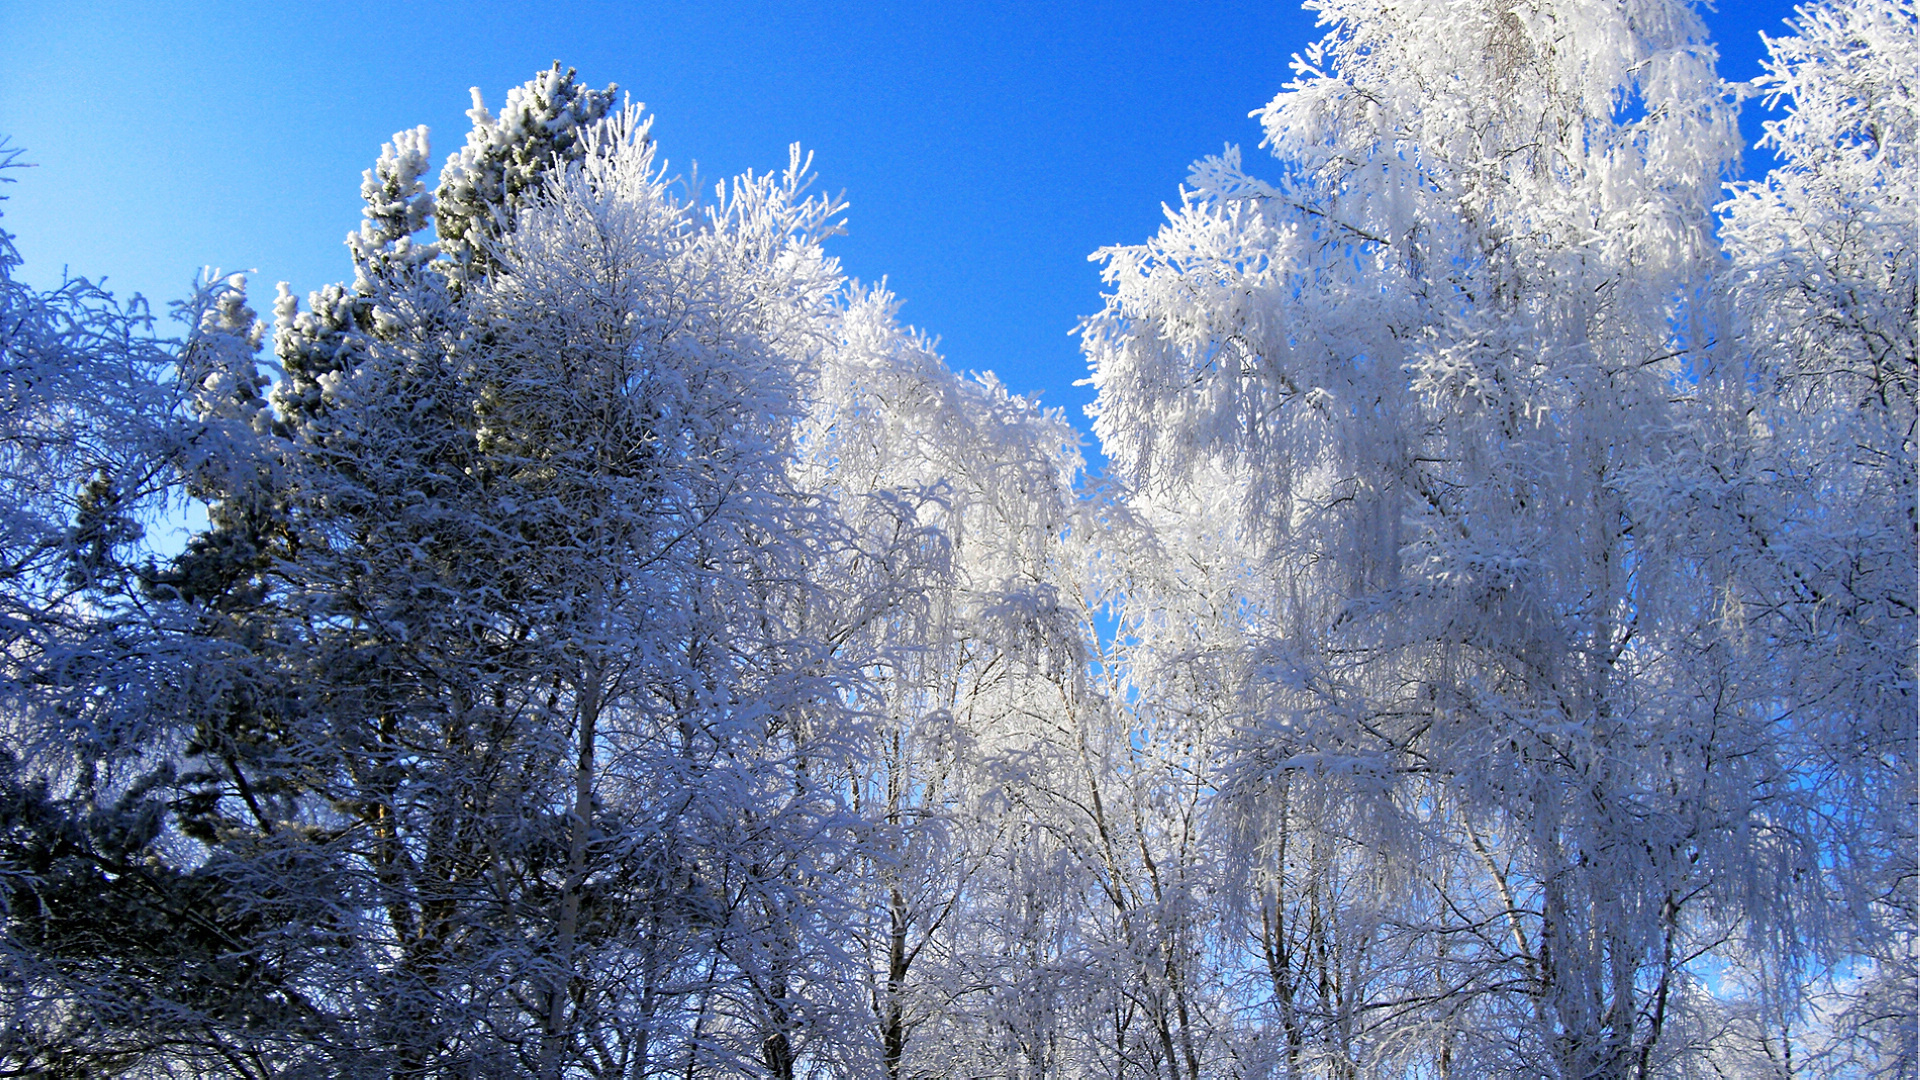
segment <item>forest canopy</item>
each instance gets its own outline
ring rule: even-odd
[[[426,127],[397,133],[365,175],[348,279],[262,305],[244,277],[213,277],[177,308],[181,337],[83,278],[36,291],[0,231],[0,1072],[46,1076],[607,1077],[1901,1077],[1920,1076],[1916,475],[1916,14],[1912,0],[1818,0],[1803,7],[1754,83],[1725,82],[1697,7],[1682,0],[1316,0],[1324,31],[1258,116],[1268,157],[1199,160],[1155,236],[1095,252],[1106,285],[1080,329],[1104,469],[1090,472],[1074,425],[986,376],[953,372],[885,290],[851,280],[831,253],[847,207],[812,190],[810,157],[699,189],[668,173],[641,108],[555,64],[489,108],[476,88],[466,142],[435,170]],[[1766,108],[1764,177],[1732,183],[1740,109]]]

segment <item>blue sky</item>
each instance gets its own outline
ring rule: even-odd
[[[1008,385],[1082,417],[1084,364],[1070,329],[1101,305],[1093,249],[1150,236],[1192,160],[1236,142],[1253,154],[1260,133],[1248,115],[1289,79],[1289,58],[1316,37],[1310,16],[1289,3],[889,4],[226,2],[103,3],[0,0],[0,130],[37,168],[13,171],[0,224],[17,235],[28,281],[51,285],[65,268],[163,305],[184,295],[201,266],[253,271],[263,311],[278,279],[304,291],[348,276],[342,237],[358,225],[360,175],[393,131],[427,123],[440,160],[463,141],[469,86],[481,86],[490,104],[557,58],[595,85],[617,83],[656,115],[655,133],[675,172],[713,178],[784,165],[790,141],[814,151],[820,187],[849,199],[849,231],[833,248],[854,276],[887,280],[906,302],[903,318],[939,337],[951,365],[997,372]],[[1782,33],[1790,2],[1726,0],[1707,17],[1729,79],[1757,75],[1761,32]]]

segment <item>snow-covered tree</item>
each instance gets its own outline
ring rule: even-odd
[[[957,940],[969,878],[1003,845],[985,742],[1003,741],[1034,677],[1071,678],[1081,654],[1072,621],[1054,612],[1062,539],[1075,528],[1076,436],[990,379],[962,380],[894,320],[890,299],[852,287],[822,251],[840,207],[805,195],[805,161],[684,203],[657,164],[645,124],[552,72],[513,94],[503,121],[475,108],[476,134],[429,194],[426,131],[401,132],[365,177],[366,225],[350,239],[354,281],[276,303],[276,384],[252,374],[261,329],[237,280],[215,288],[181,366],[207,449],[174,462],[210,524],[143,584],[195,661],[180,672],[178,741],[159,751],[171,811],[152,822],[172,909],[200,911],[192,962],[224,970],[225,992],[157,983],[148,1009],[99,1018],[101,1030],[164,1009],[186,1033],[152,1044],[75,1038],[153,1065],[278,1074],[798,1074],[811,1069],[922,1071],[960,1022],[987,944]],[[466,223],[456,238],[423,232],[451,214]],[[187,961],[159,940],[152,964]]]
[[[209,974],[142,982],[138,955],[97,954],[96,1007],[59,1053],[260,1075],[707,1073],[762,1069],[774,1076],[828,1056],[846,1015],[823,880],[844,834],[835,788],[856,690],[826,647],[795,632],[818,599],[812,571],[844,532],[788,474],[801,412],[834,331],[841,277],[820,251],[838,207],[803,195],[803,170],[744,179],[703,209],[675,198],[637,112],[589,108],[567,140],[528,150],[557,129],[536,115],[572,83],[553,72],[522,89],[443,180],[444,203],[470,202],[464,251],[447,256],[420,234],[434,219],[424,130],[399,135],[366,178],[367,225],[351,239],[356,280],[315,293],[306,312],[283,294],[274,345],[284,376],[265,397],[251,358],[261,336],[237,284],[211,295],[207,321],[181,361],[210,450],[174,459],[212,524],[144,584],[194,662],[178,671],[173,736],[147,744],[169,812],[150,817],[152,960]]]
[[[1729,292],[1740,335],[1736,429],[1745,434],[1718,463],[1723,527],[1749,549],[1738,613],[1781,690],[1774,706],[1793,730],[1805,783],[1818,797],[1820,865],[1832,890],[1833,912],[1810,912],[1800,935],[1817,938],[1843,1007],[1827,999],[1815,1008],[1831,1016],[1834,1059],[1819,1059],[1819,1068],[1863,1067],[1873,1074],[1912,1075],[1920,1065],[1916,1049],[1916,749],[1915,745],[1916,535],[1916,184],[1916,18],[1912,2],[1844,0],[1800,8],[1790,36],[1768,39],[1771,58],[1757,88],[1784,110],[1761,141],[1780,161],[1763,180],[1737,186],[1723,231],[1732,264]]]
[[[38,291],[14,276],[22,261],[10,234],[0,230],[0,692],[12,717],[37,711],[22,700],[68,678],[60,672],[85,667],[103,643],[92,636],[110,616],[81,601],[87,591],[108,588],[132,560],[128,550],[142,538],[141,519],[165,489],[178,434],[171,423],[176,394],[169,381],[177,343],[156,338],[144,299],[121,302],[87,279],[70,278],[51,291]],[[19,151],[0,144],[0,181],[9,182]],[[20,747],[24,732],[8,731],[13,746]]]
[[[1009,393],[993,377],[963,378],[950,371],[924,340],[896,326],[890,295],[858,292],[841,317],[839,343],[826,357],[796,472],[835,506],[857,539],[838,563],[833,593],[860,605],[820,620],[825,636],[866,671],[874,694],[870,725],[847,774],[848,802],[872,831],[859,865],[857,946],[865,955],[877,1063],[887,1076],[960,1075],[1005,1064],[989,1051],[1014,1006],[1001,1000],[1006,961],[992,892],[1025,823],[1008,819],[1007,762],[1025,746],[1022,735],[1060,677],[1078,671],[1084,649],[1061,585],[1072,580],[1071,535],[1089,532],[1074,482],[1080,467],[1077,437],[1061,418]]]
[[[196,387],[171,375],[181,361],[218,382],[211,365],[224,340],[223,284],[209,284],[184,311],[195,328],[186,343],[158,338],[142,299],[122,303],[93,282],[71,278],[49,291],[36,290],[14,276],[22,261],[10,235],[0,230],[0,1069],[19,1073],[80,1075],[159,1046],[172,1038],[162,998],[207,990],[206,972],[191,963],[205,940],[181,922],[169,896],[207,894],[190,870],[150,865],[163,829],[173,697],[154,673],[178,674],[187,664],[141,594],[139,565],[151,550],[143,527],[165,510],[180,466],[219,438],[176,408]],[[18,152],[0,148],[0,170],[13,165]]]
[[[456,278],[472,271],[488,272],[489,245],[511,230],[518,210],[537,197],[554,160],[576,159],[586,152],[580,141],[594,123],[616,109],[617,86],[598,90],[576,84],[572,69],[562,72],[557,61],[550,70],[509,91],[500,115],[496,117],[486,107],[477,87],[468,114],[473,123],[464,146],[447,164],[430,207],[439,251],[453,264],[448,268]],[[411,219],[396,236],[417,232],[426,222]],[[370,219],[389,230],[396,227],[377,217]]]
[[[1278,175],[1260,180],[1231,152],[1197,165],[1182,204],[1151,243],[1103,251],[1112,296],[1085,332],[1099,396],[1095,428],[1148,518],[1175,516],[1182,503],[1241,505],[1240,539],[1261,586],[1218,615],[1257,651],[1256,675],[1234,691],[1244,750],[1223,785],[1243,812],[1272,820],[1276,801],[1325,807],[1369,855],[1338,874],[1390,874],[1399,895],[1384,912],[1364,879],[1315,881],[1316,896],[1358,898],[1327,913],[1356,947],[1384,929],[1421,940],[1402,977],[1361,969],[1377,989],[1338,1007],[1343,1023],[1392,1024],[1343,1068],[1623,1076],[1675,1069],[1686,1042],[1662,1039],[1696,977],[1692,961],[1731,937],[1787,936],[1812,863],[1774,689],[1722,617],[1742,538],[1705,528],[1676,489],[1706,474],[1712,371],[1730,360],[1711,292],[1718,268],[1712,207],[1733,143],[1732,106],[1695,10],[1683,3],[1328,3],[1313,5],[1332,28],[1297,62],[1297,79],[1260,114]]]

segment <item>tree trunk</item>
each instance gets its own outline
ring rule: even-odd
[[[540,1072],[544,1080],[558,1080],[565,1043],[567,1002],[574,976],[574,951],[587,859],[587,849],[591,825],[596,729],[601,703],[600,675],[597,666],[589,666],[579,691],[577,724],[578,742],[575,775],[575,803],[571,822],[568,870],[557,922],[553,957],[554,971],[548,988],[547,1013]]]

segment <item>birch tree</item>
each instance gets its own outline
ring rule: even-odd
[[[1776,723],[1711,617],[1729,572],[1675,529],[1665,476],[1691,467],[1690,390],[1714,360],[1712,207],[1719,174],[1734,152],[1731,105],[1697,16],[1686,4],[1316,4],[1331,30],[1297,61],[1297,78],[1259,114],[1279,170],[1271,181],[1248,173],[1234,151],[1196,166],[1188,192],[1153,242],[1103,251],[1110,302],[1085,328],[1102,444],[1147,505],[1227,483],[1271,597],[1258,625],[1264,673],[1243,698],[1248,737],[1232,786],[1249,807],[1312,783],[1366,807],[1363,846],[1387,852],[1403,842],[1430,872],[1392,917],[1447,951],[1431,955],[1422,993],[1393,992],[1354,1007],[1419,1013],[1431,1033],[1413,1058],[1431,1068],[1585,1076],[1645,1075],[1672,1067],[1663,1033],[1696,958],[1735,925],[1777,925],[1808,857],[1804,849],[1760,839],[1788,794]]]
[[[924,340],[895,325],[891,296],[874,291],[855,295],[842,317],[840,343],[827,357],[797,471],[835,504],[858,538],[840,569],[849,583],[832,590],[863,605],[837,615],[829,638],[868,672],[874,690],[872,725],[847,777],[850,803],[872,829],[858,879],[864,921],[854,937],[866,955],[877,1063],[888,1076],[946,1075],[992,1065],[973,1053],[990,1009],[981,967],[999,964],[978,924],[997,918],[987,897],[1021,824],[1008,820],[1003,761],[1015,748],[1046,674],[1073,670],[1082,648],[1061,596],[1067,533],[1086,524],[1074,485],[1080,466],[1078,438],[1060,417],[1010,393],[991,376],[964,378],[950,371]]]
[[[1748,438],[1720,464],[1728,524],[1752,555],[1739,613],[1781,684],[1778,708],[1793,732],[1808,785],[1818,792],[1819,859],[1833,908],[1810,911],[1800,934],[1823,942],[1821,962],[1847,989],[1815,1010],[1838,1014],[1824,1069],[1854,1064],[1874,1074],[1909,1075],[1915,1070],[1915,739],[1915,319],[1915,14],[1911,2],[1844,2],[1801,7],[1787,36],[1767,40],[1771,58],[1757,87],[1779,111],[1760,143],[1781,161],[1763,180],[1738,186],[1725,208],[1731,299],[1741,336]]]

